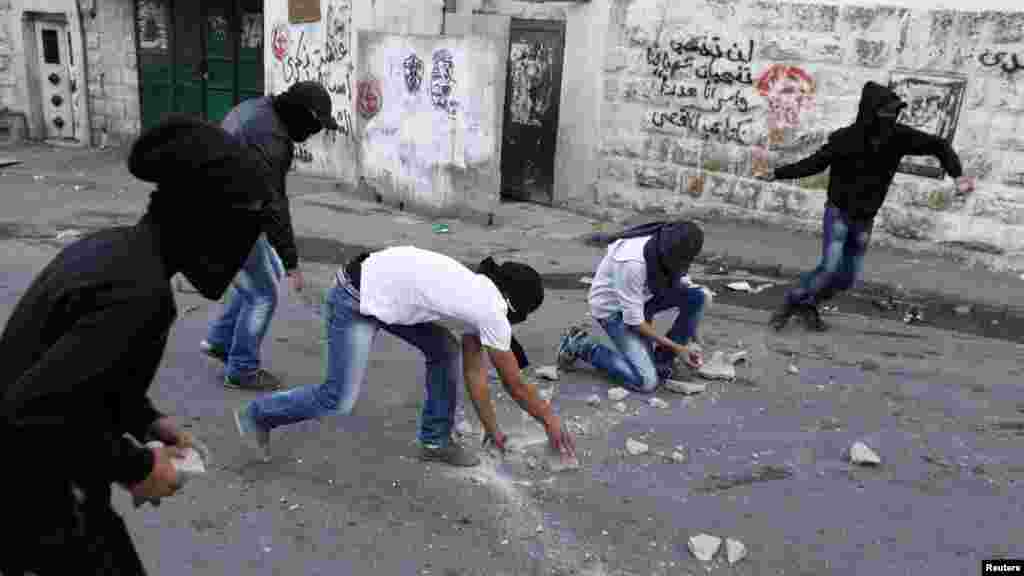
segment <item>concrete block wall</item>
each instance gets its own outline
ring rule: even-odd
[[[11,0],[0,0],[0,109],[9,108],[13,111],[21,111],[18,100],[16,67],[19,63],[15,42],[14,27],[18,24],[15,18]]]
[[[966,199],[956,197],[953,180],[898,174],[875,228],[897,238],[935,243],[955,243],[1011,253],[1024,251],[1024,29],[1024,12],[959,12],[884,6],[860,6],[743,0],[613,0],[605,50],[596,204],[672,212],[712,209],[745,216],[819,227],[824,205],[828,173],[800,181],[765,184],[751,177],[759,170],[804,157],[819,147],[829,132],[853,122],[862,85],[870,79],[887,85],[891,75],[958,75],[967,82],[953,143],[969,175],[978,178],[978,192]],[[924,99],[910,103],[922,123],[942,116],[935,101]]]
[[[108,0],[97,3],[96,15],[84,14],[82,21],[86,42],[90,122],[93,130],[92,145],[127,145],[141,132],[141,123],[134,15],[135,8],[133,0]]]

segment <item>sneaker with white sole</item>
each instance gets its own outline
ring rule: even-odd
[[[442,447],[427,445],[421,445],[421,460],[431,462],[440,462],[457,467],[474,467],[480,464],[480,460],[479,456],[471,452],[461,445],[452,439],[446,446]]]
[[[557,352],[557,366],[564,371],[568,371],[572,369],[576,361],[579,357],[579,343],[584,340],[589,336],[586,330],[579,326],[571,326],[564,334],[561,339]]]
[[[224,349],[218,346],[213,345],[206,340],[200,342],[200,350],[204,355],[213,360],[226,364],[228,359],[228,352]]]
[[[269,428],[264,427],[257,423],[252,417],[249,411],[250,405],[246,405],[235,410],[234,415],[237,430],[245,443],[262,452],[265,460],[270,460],[270,454],[269,447],[270,439],[270,432]]]

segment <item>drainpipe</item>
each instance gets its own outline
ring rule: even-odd
[[[87,2],[91,5],[88,14],[90,21],[94,21],[96,16],[96,2],[99,0],[76,0],[76,6],[81,38],[81,44],[83,47],[83,53],[79,55],[81,75],[81,82],[78,88],[81,92],[79,97],[82,98],[82,108],[84,112],[86,124],[86,130],[89,135],[89,140],[88,144],[92,146],[92,133],[91,102],[89,86],[88,42],[86,34],[84,16],[83,3]]]

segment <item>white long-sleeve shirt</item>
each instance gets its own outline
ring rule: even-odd
[[[644,247],[652,236],[617,240],[610,245],[594,276],[588,296],[592,316],[596,319],[605,319],[618,312],[622,313],[625,324],[635,326],[645,321],[644,306],[654,296],[647,286],[647,271],[643,253]]]

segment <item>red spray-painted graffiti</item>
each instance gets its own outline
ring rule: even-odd
[[[275,59],[279,61],[283,61],[288,52],[289,46],[289,37],[287,24],[278,24],[273,28],[272,35],[272,48]]]
[[[361,80],[357,83],[357,107],[360,114],[364,119],[369,119],[375,116],[379,112],[382,105],[382,92],[379,80],[372,78]]]
[[[772,66],[762,74],[757,83],[757,88],[760,94],[769,101],[769,119],[772,128],[796,127],[800,124],[800,115],[811,106],[816,89],[815,81],[809,74],[799,67],[777,64]]]

